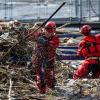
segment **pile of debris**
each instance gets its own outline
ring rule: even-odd
[[[36,90],[36,86],[34,82],[34,75],[35,75],[29,67],[28,69],[28,66],[9,65],[8,65],[4,65],[6,66],[0,66],[0,99],[3,100],[8,100],[6,99],[13,100],[46,100],[79,100],[99,100],[100,98],[100,80],[98,79],[91,80],[93,79],[87,80],[89,79],[77,80],[75,81],[71,79],[63,78],[63,72],[60,68],[59,70],[61,70],[57,73],[56,77],[57,81],[56,86],[54,91],[50,90],[44,95],[38,94],[40,93]],[[62,73],[62,77],[61,75]],[[58,77],[59,76],[61,77]]]
[[[57,80],[55,89],[54,91],[50,90],[44,95],[39,94],[38,90],[36,90],[36,86],[34,80],[35,74],[32,66],[29,66],[29,65],[31,61],[32,55],[34,55],[34,42],[28,41],[23,40],[22,38],[21,35],[16,34],[8,34],[7,32],[1,36],[0,39],[0,99],[3,100],[68,100],[66,99],[71,100],[99,100],[100,98],[100,81],[99,79],[95,80],[90,79],[90,80],[85,79],[81,80],[76,80],[76,81],[69,79],[72,78],[72,77],[75,70],[71,67],[71,63],[67,63],[66,65],[62,64],[60,61],[56,61],[56,80]],[[21,57],[23,56],[24,58]],[[31,58],[26,58],[29,57]],[[21,42],[21,38],[22,40]]]

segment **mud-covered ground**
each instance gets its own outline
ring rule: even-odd
[[[19,41],[23,43],[15,46],[16,42],[17,44],[19,39],[16,35],[15,33],[14,37],[11,33],[11,36],[5,35],[8,37],[6,38],[1,37],[0,40],[0,100],[99,100],[100,98],[100,80],[98,79],[89,79],[75,80],[77,81],[72,80],[72,78],[73,74],[80,63],[81,62],[77,61],[75,63],[72,61],[68,62],[63,62],[63,63],[59,60],[56,61],[56,85],[54,90],[52,90],[48,89],[47,93],[43,95],[39,93],[36,87],[34,80],[35,74],[32,66],[29,66],[30,60],[29,62],[23,61],[25,62],[20,61],[16,61],[16,59],[11,59],[10,55],[16,55],[30,56],[34,55],[35,52],[33,51],[34,47],[34,43],[30,41],[29,40],[26,44],[22,45],[25,41]],[[71,42],[70,41],[70,45],[74,44]],[[67,38],[66,41],[62,41],[65,42],[67,42]],[[74,43],[76,43],[75,40],[74,41]]]
[[[12,66],[7,65],[3,66],[1,64],[0,69],[0,100],[99,100],[100,98],[100,80],[98,79],[85,79],[73,81],[72,79],[67,79],[67,75],[65,79],[64,77],[66,76],[61,75],[62,73],[64,71],[60,70],[60,71],[56,76],[57,83],[56,84],[55,90],[52,90],[48,89],[47,93],[45,95],[39,94],[38,89],[37,91],[36,86],[34,80],[34,75],[32,71],[26,66],[18,66],[10,65]],[[59,76],[60,74],[60,77],[57,76]]]

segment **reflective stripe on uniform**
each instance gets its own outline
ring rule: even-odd
[[[100,61],[100,57],[90,57],[86,59],[91,60],[89,59],[93,60],[91,59],[98,60]]]

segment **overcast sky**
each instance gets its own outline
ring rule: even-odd
[[[0,0],[0,2],[6,2],[4,1],[12,2],[10,1],[17,2],[28,2],[37,1],[39,0]]]
[[[38,1],[55,1],[55,0],[0,0],[0,2],[4,2],[7,1],[10,2],[13,1],[13,2],[34,2],[34,1],[37,1],[38,2]],[[60,0],[58,0],[59,2]],[[62,2],[63,0],[61,0]],[[56,0],[57,1],[57,0]]]

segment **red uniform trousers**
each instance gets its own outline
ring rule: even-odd
[[[47,88],[49,88],[53,89],[55,85],[55,74],[54,67],[50,68],[51,67],[47,68],[44,68],[44,79],[42,81],[41,78],[41,73],[43,70],[42,68],[38,67],[35,68],[36,78],[35,79],[37,87],[38,87],[40,93],[44,94],[46,92]],[[43,83],[41,82],[44,81]],[[44,82],[45,82],[45,83],[44,84]]]
[[[87,77],[88,73],[89,75],[89,70],[91,66],[89,65],[98,64],[98,61],[96,60],[88,60],[86,59],[79,67],[76,71],[73,77],[74,79],[78,79]],[[99,70],[96,71],[92,76],[92,78],[99,78],[100,77],[100,68],[99,69]],[[100,65],[98,66],[97,67],[100,67],[100,66]],[[95,66],[94,65],[94,67],[95,67]]]

